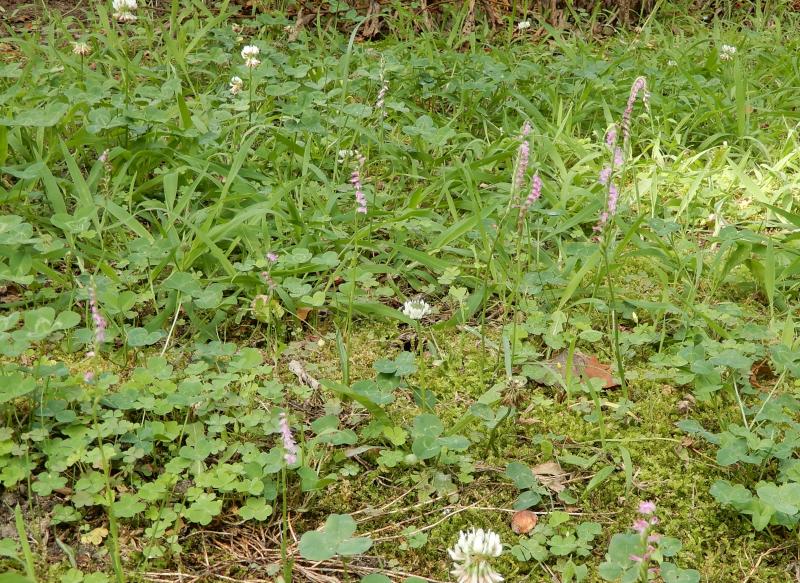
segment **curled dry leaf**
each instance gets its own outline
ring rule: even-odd
[[[563,470],[559,463],[555,461],[549,461],[530,468],[539,481],[546,487],[556,493],[563,491],[566,487],[565,482],[569,478],[569,474]]]
[[[538,521],[538,518],[536,514],[529,510],[523,510],[514,513],[511,523],[511,527],[514,533],[519,534],[526,534],[532,530],[536,525]]]
[[[676,406],[677,411],[681,414],[687,414],[693,410],[695,402],[695,398],[691,395],[687,394],[688,395],[684,395],[683,399],[678,402]]]
[[[770,365],[768,358],[761,361],[753,363],[751,367],[750,382],[752,386],[759,390],[766,391],[770,389],[771,382],[775,380],[776,376]]]
[[[603,388],[611,388],[619,385],[619,382],[613,377],[610,366],[602,363],[593,355],[588,355],[575,350],[572,359],[572,378],[577,378],[585,380],[594,379],[600,379],[603,383]],[[551,358],[543,363],[549,368],[561,376],[566,379],[567,375],[567,366],[569,354],[567,350],[562,350]]]
[[[289,362],[288,369],[297,377],[300,382],[315,391],[319,391],[321,388],[319,381],[310,375],[308,373],[302,363],[296,360],[292,360]]]

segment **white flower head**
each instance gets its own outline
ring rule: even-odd
[[[728,61],[732,60],[737,51],[736,47],[731,45],[723,44],[720,50],[719,60]]]
[[[447,551],[455,564],[450,573],[457,578],[457,583],[499,583],[503,581],[503,577],[494,570],[489,562],[490,558],[499,557],[502,553],[502,545],[499,535],[493,531],[473,528],[468,531],[460,531],[459,539],[453,548]]]
[[[242,91],[243,87],[243,80],[237,76],[233,76],[230,81],[230,93],[235,96]]]
[[[415,320],[420,320],[432,312],[432,308],[428,303],[421,299],[417,299],[415,300],[408,300],[403,305],[402,313],[409,318]]]
[[[112,0],[112,7],[114,11],[113,17],[119,22],[124,23],[136,22],[137,16],[133,13],[138,9],[137,0]]]
[[[245,60],[245,64],[247,67],[254,68],[260,64],[260,60],[257,58],[260,53],[260,49],[254,45],[247,45],[242,49],[241,53],[241,57]]]
[[[73,42],[73,54],[81,56],[87,56],[91,53],[91,49],[89,45],[85,42]]]
[[[521,31],[527,29],[531,27],[531,23],[530,20],[522,20],[524,21],[520,21],[517,25],[517,29]]]
[[[668,60],[667,65],[670,67],[675,67],[677,66],[677,62],[674,60]]]

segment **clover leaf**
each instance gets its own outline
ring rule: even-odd
[[[368,537],[352,537],[356,529],[356,521],[349,515],[334,514],[329,516],[323,528],[317,531],[306,532],[301,538],[299,545],[300,554],[306,559],[316,561],[323,561],[337,556],[354,556],[365,552],[371,548],[372,540]]]

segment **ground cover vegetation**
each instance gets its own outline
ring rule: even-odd
[[[180,1],[152,6],[94,3],[83,18],[44,9],[37,27],[4,29],[0,47],[0,555],[5,581],[315,581],[598,582],[794,581],[800,571],[800,466],[798,296],[800,289],[799,19],[789,3],[743,12],[692,13],[660,3],[637,25],[599,35],[594,26],[558,28],[532,14],[506,15],[503,26],[479,20],[465,36],[462,8],[443,13],[434,32],[421,31],[403,3],[375,40],[359,37],[364,15],[331,2],[329,18],[299,26],[284,13]]]

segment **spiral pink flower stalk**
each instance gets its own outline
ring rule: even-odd
[[[639,76],[634,82],[631,88],[627,104],[623,114],[621,125],[622,125],[624,141],[627,142],[630,134],[630,120],[636,100],[640,92],[642,92],[642,100],[645,105],[647,105],[649,97],[647,90],[646,78]]]
[[[367,214],[367,201],[363,189],[362,179],[360,170],[363,166],[365,162],[363,155],[358,154],[358,165],[352,173],[350,181],[354,188],[355,192],[355,197],[357,205],[357,212],[363,214]]]
[[[280,415],[280,429],[282,437],[284,450],[285,450],[284,457],[285,462],[290,465],[295,463],[297,460],[298,447],[293,437],[286,413],[282,412]]]
[[[618,189],[614,183],[610,183],[609,186],[607,206],[608,206],[608,213],[612,216],[616,215],[619,195]]]
[[[607,147],[612,148],[615,146],[617,138],[617,130],[616,125],[612,125],[606,134],[605,141]]]
[[[367,214],[367,204],[366,197],[363,191],[363,186],[361,180],[359,169],[355,169],[351,175],[351,183],[353,184],[355,192],[355,198],[358,206],[357,211],[358,213]]]
[[[517,169],[514,182],[514,187],[518,189],[522,185],[529,161],[530,147],[527,139],[531,131],[532,127],[529,121],[526,120],[521,130],[520,137],[521,142],[517,154]]]
[[[614,150],[614,157],[613,162],[615,167],[621,167],[624,163],[625,159],[624,158],[623,150],[617,146]]]
[[[91,313],[95,328],[95,340],[98,345],[102,344],[106,338],[106,331],[107,323],[99,310],[97,301],[95,288],[91,287],[89,290],[89,300]]]
[[[611,177],[612,169],[610,166],[605,166],[601,171],[598,179],[599,183],[603,185],[607,185]]]
[[[533,176],[531,189],[526,199],[520,209],[519,218],[521,221],[531,207],[541,196],[542,181],[538,174]]]
[[[384,81],[384,82],[377,96],[375,107],[377,109],[383,109],[385,104],[385,97],[388,92],[389,86],[388,82]]]
[[[632,561],[638,563],[645,563],[649,562],[651,555],[656,550],[652,543],[657,543],[660,539],[660,535],[651,531],[652,527],[659,523],[655,514],[656,508],[656,504],[651,501],[643,501],[639,504],[638,511],[640,517],[635,520],[632,526],[633,530],[638,533],[646,545],[645,552],[641,555],[631,554],[628,558]]]
[[[515,187],[518,188],[522,185],[529,161],[529,144],[527,139],[521,143],[518,150],[518,160],[517,169],[515,177]]]

